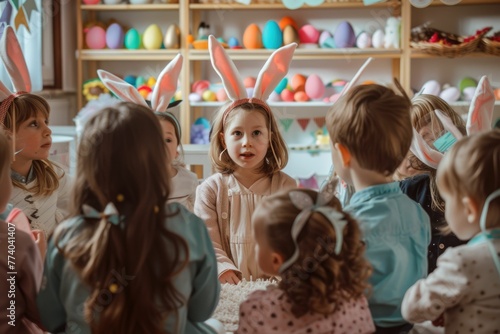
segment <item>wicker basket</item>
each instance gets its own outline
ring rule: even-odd
[[[484,37],[479,44],[479,47],[483,52],[497,56],[500,56],[500,42],[497,42],[492,40],[487,37]]]
[[[440,56],[444,56],[449,58],[453,58],[463,56],[472,52],[476,51],[481,41],[484,36],[489,30],[476,36],[473,40],[459,44],[450,46],[437,43],[421,42],[410,42],[411,46],[415,49],[427,53]]]

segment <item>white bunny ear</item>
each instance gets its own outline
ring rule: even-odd
[[[475,92],[475,94],[471,102],[466,128],[469,135],[479,132],[483,130],[488,130],[492,128],[492,117],[495,101],[494,92],[487,77],[483,76],[480,80]]]
[[[181,54],[178,54],[162,71],[158,77],[155,87],[152,93],[151,103],[151,107],[153,111],[165,112],[167,108],[172,97],[175,93],[177,88],[178,78],[180,74],[182,66],[183,58]]]
[[[120,99],[124,101],[131,102],[144,106],[149,108],[145,100],[135,87],[126,82],[122,79],[106,71],[99,69],[97,72],[99,77],[105,86],[111,91]]]
[[[443,157],[442,153],[431,148],[418,132],[413,128],[413,135],[412,142],[410,147],[410,151],[420,160],[425,164],[430,167],[436,169]]]
[[[233,62],[228,56],[224,49],[212,34],[209,37],[209,51],[212,64],[213,67],[222,80],[223,85],[230,100],[235,101],[241,99],[247,98],[248,96],[238,71]]]
[[[257,78],[255,87],[254,88],[253,97],[261,100],[266,101],[274,89],[286,75],[288,72],[290,63],[297,45],[296,43],[291,43],[274,51],[261,70]]]
[[[13,94],[3,83],[4,82],[0,81],[0,102],[4,100],[9,96]]]
[[[13,84],[14,90],[15,92],[19,92],[23,91],[27,92],[31,92],[31,81],[29,73],[22,50],[17,39],[15,32],[11,26],[7,26],[4,30],[0,44],[0,56],[2,59]]]
[[[341,96],[345,95],[356,83],[359,79],[361,75],[364,71],[368,65],[373,59],[373,57],[369,57],[356,73],[349,83],[345,86],[344,87],[341,92],[340,95]]]
[[[457,140],[462,138],[464,136],[463,135],[457,127],[453,123],[451,119],[447,116],[440,110],[434,110],[435,113],[443,125],[444,129],[450,132]]]

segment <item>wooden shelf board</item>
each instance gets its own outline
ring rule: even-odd
[[[484,58],[499,57],[487,53],[481,52],[474,52],[458,57],[451,58],[449,57],[442,56],[430,54],[420,51],[416,50],[412,50],[411,53],[411,58],[414,59],[435,58],[446,59],[450,59],[471,58]]]
[[[462,0],[461,2],[453,6],[464,5],[479,5],[496,4],[500,4],[500,0]],[[445,4],[439,0],[434,0],[431,4],[431,6],[450,6]]]
[[[165,60],[166,61],[171,60],[182,51],[178,49],[172,50],[145,50],[147,49],[135,50],[120,49],[114,50],[107,49],[99,50],[92,50],[86,49],[81,51],[81,59],[87,61],[149,61],[154,60],[161,61]]]
[[[142,5],[122,4],[111,5],[103,4],[99,4],[95,5],[81,5],[81,10],[104,11],[113,11],[136,10],[151,11],[162,10],[179,10],[180,7],[179,4],[146,4]]]
[[[199,3],[195,4],[189,4],[189,10],[219,10],[223,9],[230,10],[244,10],[249,9],[253,10],[288,9],[281,3],[270,4],[258,3],[247,5],[236,3]],[[387,0],[389,1],[374,4],[366,7],[362,1],[356,2],[336,2],[324,3],[318,6],[302,6],[296,10],[309,9],[341,8],[360,8],[367,7],[365,8],[384,7],[395,7],[400,5],[399,1],[395,0]]]

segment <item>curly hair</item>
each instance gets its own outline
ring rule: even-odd
[[[361,240],[361,233],[357,223],[349,214],[342,212],[341,204],[335,196],[327,205],[344,214],[344,218],[348,222],[343,231],[343,243],[339,255],[335,254],[336,232],[328,219],[318,212],[313,212],[297,238],[299,257],[293,265],[283,271],[281,280],[278,285],[285,293],[292,305],[291,311],[297,318],[310,312],[328,315],[340,308],[341,303],[358,298],[366,292],[369,287],[368,279],[371,274],[371,266],[364,257],[365,246]],[[292,189],[273,195],[266,199],[254,215],[254,219],[265,223],[265,231],[270,247],[276,252],[282,255],[285,261],[293,255],[295,248],[290,232],[294,221],[301,212],[291,201],[289,195],[290,191],[301,191],[307,194],[315,201],[318,195],[315,191],[307,189]]]

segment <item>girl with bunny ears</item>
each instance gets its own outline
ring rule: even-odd
[[[281,171],[286,166],[288,159],[287,148],[278,128],[277,123],[266,101],[272,91],[286,74],[296,47],[295,43],[282,47],[274,52],[259,73],[253,95],[249,98],[236,67],[214,36],[209,36],[209,48],[212,65],[221,78],[230,102],[219,110],[213,123],[209,153],[214,167],[217,173],[206,179],[197,189],[194,212],[206,222],[217,256],[219,280],[223,283],[237,284],[240,279],[260,278],[265,275],[259,268],[254,256],[255,241],[252,236],[251,225],[251,216],[257,205],[270,195],[280,190],[295,187],[295,180]]]
[[[37,95],[31,94],[31,81],[22,51],[12,27],[8,26],[4,30],[0,44],[0,54],[14,87],[15,92],[10,92],[1,81],[0,84],[0,121],[8,131],[12,134],[15,156],[11,166],[11,176],[14,187],[10,201],[12,205],[22,210],[27,216],[33,229],[40,229],[49,234],[53,231],[55,225],[64,218],[69,190],[69,183],[63,170],[48,159],[52,141],[48,121],[50,113],[50,108],[46,100]]]
[[[151,108],[158,118],[161,125],[165,143],[170,157],[170,162],[168,166],[169,171],[172,178],[172,190],[169,197],[168,202],[177,202],[182,204],[192,211],[193,210],[198,180],[197,175],[185,168],[182,161],[183,150],[181,142],[181,128],[177,119],[173,113],[167,111],[167,109],[176,106],[179,102],[169,103],[176,91],[178,79],[182,65],[183,57],[179,54],[164,68],[158,77],[156,84],[152,92],[150,107],[135,87],[114,75],[103,70],[98,70],[98,74],[101,80],[106,87],[122,100]]]

